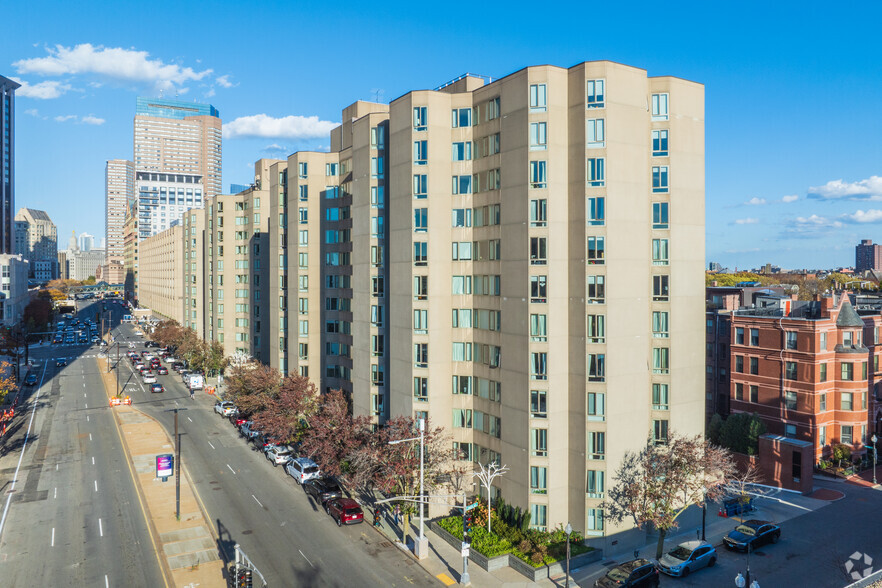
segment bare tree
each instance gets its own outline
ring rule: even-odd
[[[488,515],[487,519],[488,525],[488,533],[491,532],[490,500],[491,492],[490,492],[493,481],[496,477],[503,475],[509,471],[508,465],[499,466],[498,462],[492,462],[486,465],[478,463],[480,470],[472,475],[478,478],[482,485],[487,490],[488,504]]]

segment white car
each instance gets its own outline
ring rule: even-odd
[[[150,373],[143,375],[143,383],[148,384],[152,384],[157,382],[157,380],[156,376],[151,373]]]
[[[222,401],[215,404],[214,410],[218,414],[225,417],[231,416],[239,411],[238,410],[234,403],[230,401]]]
[[[310,459],[306,458],[296,458],[287,462],[285,469],[287,473],[293,477],[298,484],[302,484],[308,480],[321,477],[321,473],[317,464]]]
[[[269,444],[265,451],[266,458],[272,463],[274,467],[285,464],[294,457],[293,448],[290,446]]]

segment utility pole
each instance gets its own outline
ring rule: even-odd
[[[180,485],[181,449],[180,436],[178,430],[178,412],[181,410],[187,410],[187,408],[175,408],[173,409],[167,409],[166,412],[174,412],[174,426],[175,448],[175,478],[176,500],[176,517],[179,522],[180,520]]]

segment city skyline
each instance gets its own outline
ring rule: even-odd
[[[682,11],[640,19],[617,8],[569,7],[566,22],[555,13],[537,14],[512,5],[505,15],[472,14],[468,22],[494,22],[495,27],[479,30],[438,5],[424,7],[419,15],[388,6],[365,16],[343,5],[333,9],[273,5],[274,18],[261,23],[264,42],[253,47],[208,46],[212,31],[233,30],[246,21],[244,12],[225,6],[209,15],[196,8],[178,7],[167,31],[177,39],[173,45],[159,42],[152,31],[129,26],[137,7],[123,2],[118,14],[105,14],[99,22],[87,19],[73,7],[48,3],[56,18],[33,25],[23,5],[8,8],[9,32],[0,42],[6,62],[0,64],[0,74],[25,83],[17,93],[17,206],[41,207],[59,220],[59,234],[68,234],[72,228],[104,235],[103,198],[106,160],[130,154],[136,97],[166,96],[214,104],[224,115],[224,185],[250,182],[253,162],[260,157],[284,158],[299,150],[326,150],[328,130],[339,123],[338,105],[357,98],[388,103],[413,87],[433,88],[469,70],[497,78],[513,73],[525,63],[573,64],[604,59],[644,66],[650,76],[674,74],[707,86],[707,258],[731,269],[757,267],[768,262],[787,268],[848,266],[854,264],[854,248],[863,238],[882,242],[882,185],[873,98],[881,82],[865,76],[879,56],[868,27],[882,9],[873,6],[858,22],[811,5],[782,3],[767,9],[761,21],[750,14],[726,16],[726,27],[704,25],[709,15],[684,15]],[[339,42],[310,60],[296,63],[297,76],[284,75],[291,38],[298,38],[300,47],[325,46],[326,30],[345,16],[352,30],[396,29],[387,46],[391,60],[369,60],[358,39]],[[808,40],[816,30],[825,30],[825,51],[814,51]],[[347,58],[347,76],[341,81],[336,65]],[[194,30],[183,24],[197,18],[207,25]],[[585,22],[604,22],[585,36]],[[76,207],[65,206],[72,200],[86,203]],[[429,49],[444,44],[444,53]]]

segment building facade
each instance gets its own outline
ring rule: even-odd
[[[86,233],[82,233],[78,238],[79,249],[86,252],[90,251],[94,248],[95,244],[94,236],[90,234]]]
[[[139,242],[139,264],[138,299],[141,306],[149,308],[155,313],[183,324],[184,262],[184,228],[180,224]]]
[[[15,202],[15,91],[21,85],[0,75],[0,254],[15,254],[14,220]]]
[[[30,264],[31,277],[42,283],[59,277],[56,267],[58,250],[57,229],[46,212],[28,208],[21,208],[15,216],[16,251]]]
[[[123,235],[124,239],[124,254],[123,265],[125,269],[124,285],[125,299],[132,301],[137,300],[139,266],[138,259],[139,254],[138,209],[138,199],[133,199],[130,203],[127,209],[124,225]]]
[[[98,268],[104,264],[105,258],[105,250],[96,248],[88,251],[75,250],[68,252],[68,265],[70,278],[76,280],[83,281],[91,277],[97,278]]]
[[[124,258],[124,228],[126,213],[128,205],[134,198],[134,181],[135,175],[134,162],[126,160],[116,159],[106,161],[105,178],[105,235],[106,263],[122,263]]]
[[[855,247],[855,272],[858,273],[870,270],[882,271],[882,245],[872,243],[872,240],[861,240],[861,243]]]
[[[29,302],[28,279],[29,272],[28,263],[21,255],[0,254],[0,322],[5,326],[12,326],[21,321],[24,309]]]

